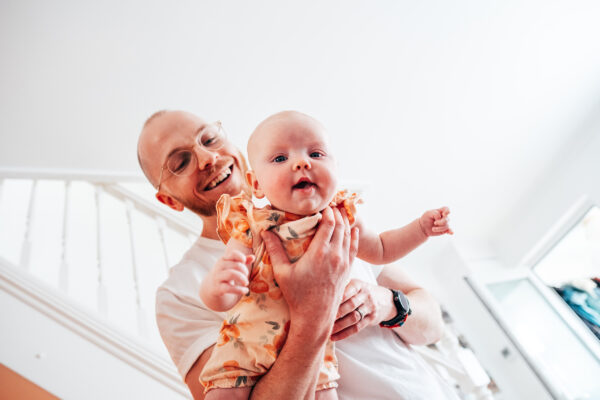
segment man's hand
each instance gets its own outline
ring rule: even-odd
[[[364,328],[371,325],[377,325],[382,321],[390,319],[394,316],[396,311],[393,304],[390,290],[384,287],[368,283],[354,278],[346,287],[343,298],[338,311],[332,334],[331,339],[335,341],[344,339],[358,332]]]
[[[330,330],[347,281],[351,264],[358,248],[358,228],[351,229],[345,211],[327,207],[322,213],[322,219],[315,235],[305,254],[292,266],[287,257],[278,238],[270,232],[266,232],[262,235],[273,266],[275,278],[289,306],[292,324],[301,324],[302,328],[311,329],[321,328]],[[319,332],[329,336],[328,332]]]
[[[450,212],[449,207],[443,207],[441,208],[427,211],[420,217],[419,222],[422,231],[425,236],[437,236],[445,234],[450,234],[451,236],[454,232],[450,229],[448,216]]]

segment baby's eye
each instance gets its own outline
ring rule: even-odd
[[[311,158],[316,158],[323,157],[323,154],[319,152],[313,152],[309,154]]]
[[[287,160],[287,157],[283,156],[284,155],[280,155],[276,157],[272,160],[274,161],[272,162],[279,163],[283,162]]]

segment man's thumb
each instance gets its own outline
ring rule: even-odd
[[[284,250],[280,241],[276,235],[271,232],[267,231],[262,231],[261,236],[265,244],[267,252],[270,258],[273,265],[289,263],[289,260]]]

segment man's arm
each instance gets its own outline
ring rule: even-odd
[[[304,256],[292,265],[289,261],[278,238],[270,232],[266,232],[263,237],[273,265],[275,276],[290,309],[290,328],[287,339],[277,359],[267,374],[260,379],[252,390],[251,399],[313,399],[319,370],[323,358],[325,345],[331,333],[332,327],[343,292],[353,257],[356,253],[358,245],[358,229],[351,230],[345,213],[328,208],[323,213],[323,217],[316,234]],[[187,375],[185,381],[196,400],[204,399],[203,388],[198,380],[200,372],[210,356],[212,347],[202,353]]]
[[[434,343],[441,339],[444,325],[439,304],[429,292],[415,283],[408,275],[401,266],[395,265],[389,265],[384,268],[378,277],[377,281],[381,286],[402,291],[408,297],[412,313],[401,327],[394,328],[395,332],[408,344],[423,345]],[[395,307],[394,310],[384,320],[390,319],[396,315]],[[393,304],[391,292],[388,289],[389,301]]]
[[[377,325],[381,322],[393,318],[396,314],[391,292],[389,288],[400,290],[408,297],[412,312],[403,326],[393,329],[408,344],[422,345],[436,342],[441,338],[443,327],[440,308],[436,300],[424,289],[416,284],[400,266],[390,265],[384,268],[377,279],[379,285],[374,285],[358,280],[352,280],[346,288],[343,299],[338,312],[338,318],[334,325],[332,340],[341,340],[361,330],[366,326]],[[360,307],[360,313],[355,310]],[[365,315],[361,320],[360,314]]]

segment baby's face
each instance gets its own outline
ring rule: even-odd
[[[264,122],[253,134],[248,145],[248,153],[252,170],[249,174],[248,179],[257,197],[266,196],[274,208],[300,215],[311,215],[324,209],[332,199],[337,186],[335,160],[329,152],[329,148],[323,127],[316,121],[302,114],[286,115]]]

